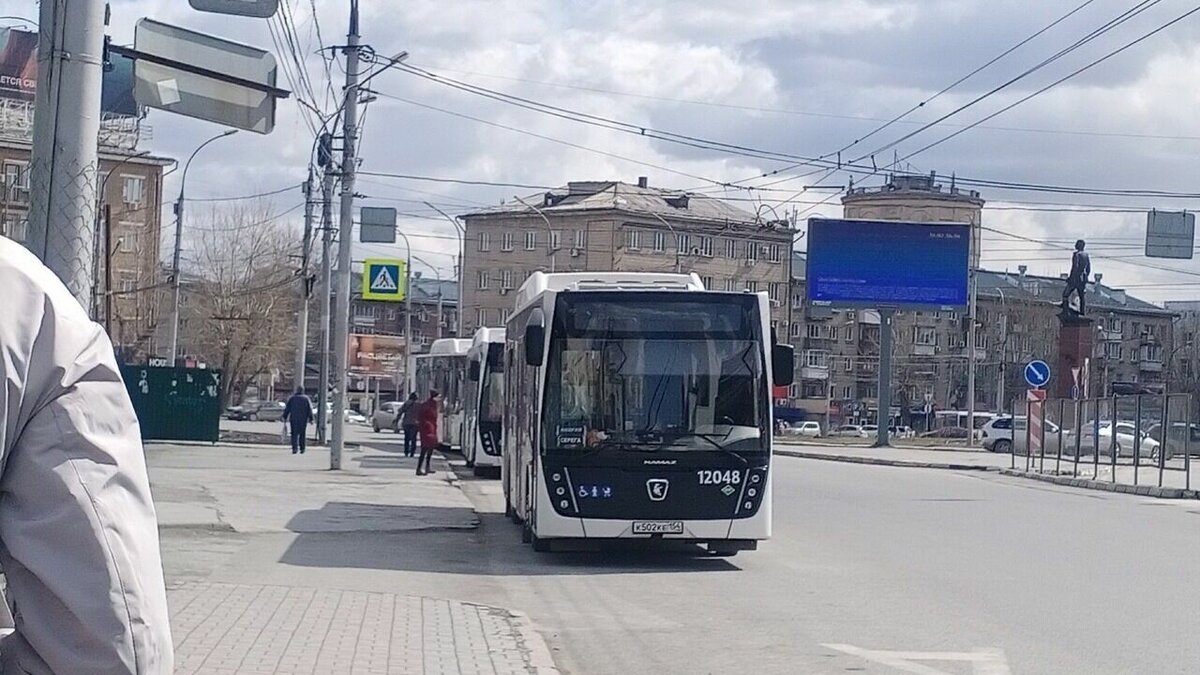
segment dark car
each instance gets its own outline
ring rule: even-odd
[[[226,417],[231,420],[241,420],[256,421],[260,420],[277,421],[281,419],[285,408],[285,403],[277,401],[252,401],[239,406],[232,406],[226,409]]]

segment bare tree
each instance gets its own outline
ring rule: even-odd
[[[235,391],[241,393],[256,376],[286,367],[293,352],[295,299],[293,285],[296,273],[287,254],[293,238],[289,227],[280,221],[267,201],[214,205],[195,226],[190,226],[190,248],[183,282],[187,289],[181,310],[181,332],[190,351],[223,372],[221,398],[222,408]]]

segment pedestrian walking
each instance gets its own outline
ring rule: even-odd
[[[303,388],[298,387],[286,403],[282,417],[289,425],[292,454],[304,454],[306,449],[307,426],[313,418],[313,412],[312,403],[304,393]]]
[[[0,565],[6,578],[5,601],[16,618],[0,641],[0,673],[88,673],[94,675],[163,675],[173,672],[173,652],[155,509],[152,501],[138,421],[117,366],[111,341],[52,273],[27,248],[0,236],[0,287],[4,294],[0,336],[0,482]]]
[[[440,393],[435,390],[431,390],[428,399],[420,404],[417,416],[419,430],[420,452],[417,464],[416,475],[423,475],[431,473],[430,463],[432,458],[432,453],[439,443],[438,424]]]
[[[413,391],[401,406],[397,414],[404,434],[404,457],[412,457],[416,454],[418,430],[418,412],[420,405],[417,394]]]

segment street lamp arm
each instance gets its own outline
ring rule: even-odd
[[[676,273],[680,272],[680,262],[679,258],[680,252],[680,242],[678,233],[669,222],[657,214],[649,211],[641,212],[651,216],[663,224],[672,233],[674,240],[674,247],[675,251],[674,256],[674,270]]]
[[[183,172],[181,178],[180,200],[184,200],[184,192],[186,184],[186,179],[191,162],[204,147],[220,139],[237,133],[238,129],[229,129],[209,139],[201,144],[192,152],[184,166]]]
[[[547,233],[547,255],[551,257],[551,272],[554,272],[555,264],[553,246],[553,231],[552,226],[548,218],[542,210],[530,204],[520,197],[514,194],[514,199],[539,215],[546,225]]]

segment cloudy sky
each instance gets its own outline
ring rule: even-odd
[[[474,95],[395,69],[370,82],[378,97],[367,108],[361,154],[363,172],[548,186],[572,180],[649,178],[652,184],[729,197],[752,211],[760,203],[800,217],[840,214],[834,186],[878,184],[896,157],[902,169],[977,180],[1082,188],[1082,195],[984,186],[984,262],[996,270],[1027,262],[1034,273],[1065,272],[1068,240],[1087,238],[1105,281],[1152,300],[1192,298],[1200,287],[1200,262],[1141,258],[1146,209],[1197,209],[1200,199],[1092,193],[1149,189],[1169,193],[1199,193],[1200,103],[1200,13],[1194,14],[1065,82],[933,148],[925,148],[1195,9],[1183,0],[1024,2],[989,0],[709,0],[605,1],[363,0],[362,40],[383,57],[405,50],[413,66],[471,85],[623,123],[699,139],[700,148],[549,115]],[[276,131],[266,137],[244,132],[209,147],[191,168],[188,195],[216,198],[276,189],[302,181],[312,139],[311,120],[293,98],[281,103]],[[537,190],[363,175],[358,186],[364,204],[391,205],[410,215],[403,223],[422,259],[448,277],[455,246],[452,227],[421,201],[430,201],[451,215]],[[283,30],[279,23],[198,13],[181,0],[114,1],[110,33],[118,43],[132,43],[134,23],[144,16],[260,46],[296,71],[290,56],[275,45]],[[344,43],[349,0],[286,0],[313,93],[301,97],[326,112],[336,108],[327,76],[341,82],[345,58],[323,59],[318,46]],[[182,158],[219,127],[151,110],[148,149]],[[894,124],[853,143],[1082,5],[1077,12]],[[894,142],[996,88],[1090,35],[1092,39],[1009,86],[906,140]],[[858,160],[856,175],[789,158],[838,157]],[[35,2],[0,1],[1,13],[36,18]],[[300,204],[299,191],[272,197],[279,212]],[[713,149],[712,141],[753,150]],[[1050,242],[1054,248],[1010,236]],[[280,86],[293,87],[281,71]]]

